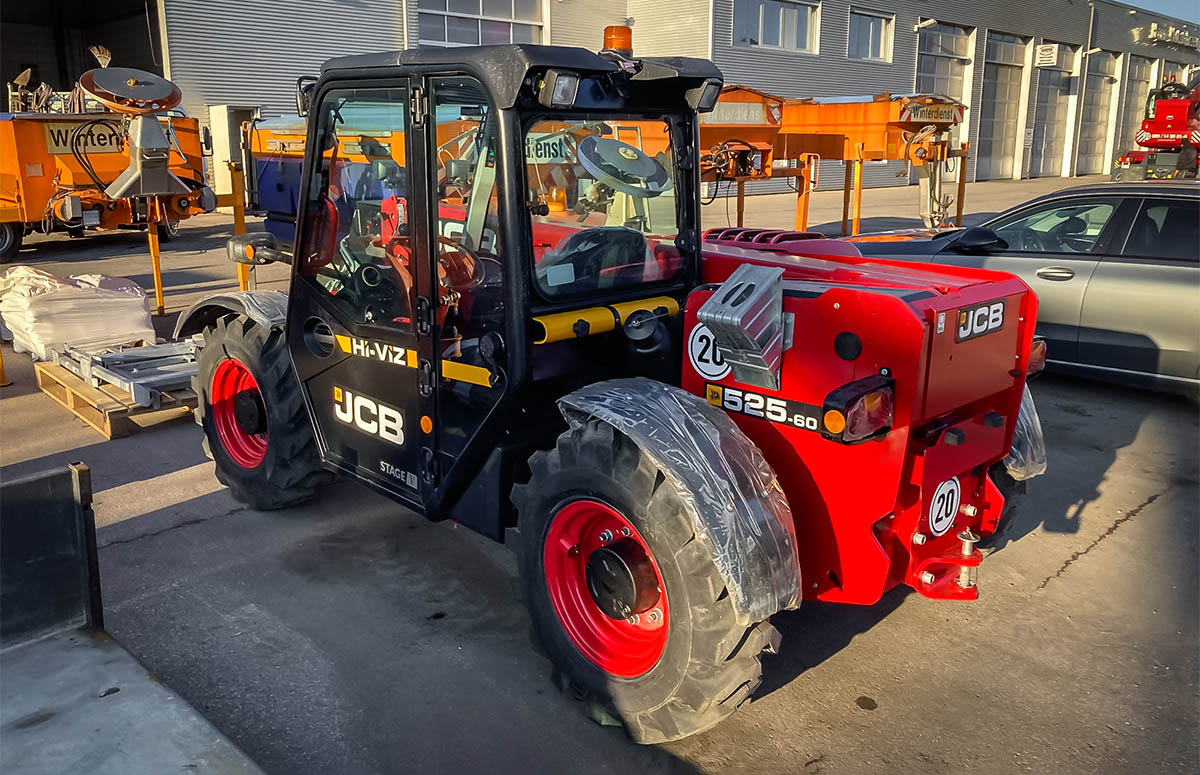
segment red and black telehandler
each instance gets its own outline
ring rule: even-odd
[[[722,73],[707,60],[633,57],[630,51],[514,45],[403,51],[332,59],[300,94],[309,125],[294,252],[287,257],[266,233],[231,240],[230,257],[242,263],[291,262],[290,291],[225,294],[202,301],[180,319],[178,335],[202,333],[197,416],[220,480],[253,509],[278,509],[312,497],[337,474],[352,477],[432,520],[451,519],[514,547],[536,636],[574,692],[602,704],[642,744],[677,739],[709,728],[749,699],[761,680],[761,656],[780,647],[769,618],[808,599],[870,605],[899,584],[932,599],[975,600],[980,539],[994,532],[1005,501],[986,473],[1012,446],[1035,331],[1036,297],[1019,279],[1000,272],[866,260],[848,243],[792,231],[700,228],[698,114],[712,109],[722,86]]]

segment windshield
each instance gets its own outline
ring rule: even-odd
[[[536,279],[539,291],[547,298],[562,298],[615,290],[673,279],[683,266],[674,239],[678,233],[673,152],[668,122],[662,119],[627,119],[582,116],[539,120],[528,127],[525,143]]]

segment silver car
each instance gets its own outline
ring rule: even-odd
[[[865,255],[1000,270],[1018,275],[1033,288],[1039,299],[1037,333],[1048,341],[1048,364],[1057,370],[1078,372],[1122,382],[1193,394],[1200,393],[1200,185],[1193,180],[1095,184],[1065,189],[1022,204],[977,226],[946,231],[924,230],[899,231],[851,238]]]

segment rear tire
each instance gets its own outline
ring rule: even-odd
[[[705,542],[696,534],[689,506],[649,457],[630,439],[599,420],[561,434],[553,451],[536,453],[530,458],[531,481],[513,489],[519,516],[519,553],[523,591],[538,639],[575,694],[603,705],[637,743],[650,744],[679,739],[711,728],[746,702],[761,682],[761,653],[777,648],[780,634],[766,621],[739,625],[732,598]],[[595,654],[616,639],[592,641],[575,634],[588,627],[587,621],[564,621],[562,609],[562,580],[548,577],[548,566],[563,573],[577,572],[586,559],[563,560],[589,554],[590,548],[571,554],[560,537],[570,534],[571,525],[555,525],[560,520],[581,519],[581,510],[614,512],[618,525],[627,524],[653,561],[662,595],[654,610],[665,610],[665,636],[649,659],[636,639],[614,674],[612,654]],[[596,607],[604,630],[604,613],[586,588],[575,598]],[[624,627],[628,620],[608,618],[609,627]],[[588,532],[579,541],[592,541]]]
[[[0,223],[0,262],[5,262],[16,256],[21,246],[24,233],[24,224],[13,222]]]
[[[265,328],[244,315],[226,316],[204,330],[204,345],[197,358],[198,372],[192,383],[198,398],[196,418],[204,431],[204,451],[216,463],[216,476],[239,501],[257,510],[271,510],[293,505],[311,498],[335,476],[321,467],[309,418],[301,397],[301,388],[291,369],[283,330],[278,327]],[[234,406],[239,397],[250,400],[259,414],[262,433],[251,433],[239,425]]]

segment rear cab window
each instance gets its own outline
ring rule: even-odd
[[[669,123],[664,119],[623,119],[607,115],[576,115],[535,120],[525,134],[525,157],[532,230],[535,286],[541,298],[554,302],[587,297],[615,295],[635,287],[668,283],[680,275],[684,266],[674,242],[679,230],[676,202],[674,153]]]

